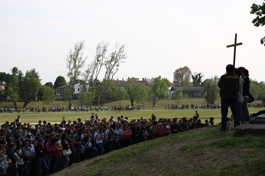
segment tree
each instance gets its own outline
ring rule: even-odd
[[[258,100],[262,100],[264,103],[265,97],[265,86],[264,82],[260,82],[260,83],[254,80],[251,80],[250,83],[250,91],[253,97]]]
[[[64,90],[63,96],[63,100],[66,101],[71,101],[73,97],[73,90],[70,86],[66,86]],[[73,106],[69,107],[69,109],[73,108],[71,107]]]
[[[50,87],[51,88],[53,88],[53,83],[51,82],[47,82],[43,85]]]
[[[108,56],[107,55],[108,48],[108,44],[103,42],[97,45],[96,54],[94,61],[89,65],[86,71],[86,74],[90,74],[89,79],[90,90],[92,99],[94,100],[95,96],[95,90],[96,86],[100,85],[101,87],[102,88],[97,87],[97,105],[105,103],[104,102],[104,100],[107,93],[108,88],[110,84],[113,79],[114,75],[118,72],[120,64],[126,59],[125,49],[125,45],[121,45],[121,46],[117,44],[115,48],[115,51],[113,52]],[[98,77],[103,67],[104,65],[105,67],[105,71],[103,80],[101,84],[96,84],[98,80]]]
[[[144,84],[138,83],[133,80],[128,78],[127,82],[125,84],[125,89],[128,95],[130,100],[131,106],[135,106],[134,105],[135,100],[137,102],[142,102],[147,99],[148,95],[148,87]]]
[[[39,90],[41,86],[40,80],[38,74],[35,70],[36,69],[32,69],[32,70],[26,72],[26,74],[23,83],[23,95],[25,96],[24,105],[23,103],[23,108],[24,108],[33,100],[34,100],[37,95]]]
[[[43,87],[42,85],[41,88],[39,90],[37,95],[39,100],[41,101],[45,100],[43,99],[44,93],[44,86],[47,86],[53,89],[53,86],[52,82],[46,82]]]
[[[72,89],[72,90],[74,89],[74,85],[76,82],[76,81],[81,74],[81,70],[84,65],[86,58],[83,58],[83,53],[82,53],[84,48],[84,44],[83,42],[79,42],[75,44],[74,50],[73,53],[70,49],[70,52],[68,56],[67,55],[66,63],[68,70],[68,71],[67,75],[70,81],[69,80],[69,85]],[[73,107],[72,106],[72,103],[73,93],[72,91],[72,96],[70,97],[69,104],[69,108]]]
[[[106,59],[104,63],[105,69],[106,69],[102,83],[102,87],[98,101],[98,106],[101,100],[102,105],[104,102],[104,98],[105,100],[106,93],[111,82],[116,73],[118,72],[120,64],[126,59],[125,46],[125,45],[118,46],[120,45],[116,44],[115,51],[111,53],[111,55],[107,58]]]
[[[85,77],[87,77],[89,84],[89,91],[91,95],[91,100],[90,102],[92,103],[94,99],[95,92],[95,88],[97,84],[98,80],[98,77],[104,64],[106,58],[107,48],[108,47],[107,43],[103,43],[103,42],[97,45],[96,51],[96,55],[93,62],[87,66],[87,68],[85,72]],[[91,109],[91,105],[90,103],[90,107]]]
[[[201,85],[201,81],[202,75],[201,73],[197,73],[199,74],[192,75],[193,85],[195,87],[197,87]]]
[[[190,78],[191,80],[191,69],[190,71],[189,67],[185,66],[180,68],[179,68],[176,70],[175,71],[173,75],[174,75],[174,81],[173,79],[174,86],[179,87],[186,87],[191,85]]]
[[[209,104],[214,104],[214,103],[218,96],[219,95],[218,80],[217,76],[213,77],[215,78],[206,79],[203,84],[203,91],[204,97],[208,105]]]
[[[23,84],[24,80],[24,73],[20,70],[19,69],[18,77],[18,81],[19,93],[20,101],[25,101],[26,97],[25,98],[24,92],[26,91],[24,85],[23,87],[24,82]]]
[[[117,86],[113,89],[115,89],[114,92],[115,90],[114,97],[115,95],[114,100],[115,101],[120,101],[125,99],[126,94],[126,90],[125,90],[118,86]]]
[[[183,91],[181,90],[176,90],[175,93],[175,97],[176,99],[180,99],[183,98]]]
[[[256,15],[256,18],[253,19],[252,22],[256,27],[263,26],[265,25],[265,4],[263,1],[262,5],[259,5],[254,3],[252,4],[250,13]],[[261,44],[265,44],[265,35],[262,39],[261,37],[260,43],[261,41]]]
[[[46,85],[41,87],[43,88],[43,100],[44,104],[47,104],[48,105],[54,101],[55,95],[54,89],[48,85],[48,86]]]
[[[66,85],[66,81],[64,77],[62,76],[58,76],[55,81],[54,84],[53,88],[56,90],[57,88],[62,86]]]
[[[162,78],[161,76],[155,78],[151,88],[153,95],[153,106],[157,105],[156,104],[156,99],[159,98],[163,98],[168,97],[168,89],[170,85],[169,79],[168,81],[166,78]]]
[[[11,100],[13,103],[14,107],[17,111],[17,108],[18,110],[17,103],[19,100],[19,94],[18,79],[18,69],[17,67],[13,67],[12,72],[11,79],[8,86],[8,95],[9,95]]]
[[[86,69],[82,74],[82,81],[80,81],[81,90],[82,90],[80,95],[78,95],[78,100],[82,108],[84,105],[88,105],[91,104],[91,95],[89,91],[89,81],[91,74],[90,76],[91,70],[91,66],[92,65],[88,64]]]

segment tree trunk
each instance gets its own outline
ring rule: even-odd
[[[17,102],[13,102],[14,108],[15,106],[16,112],[18,110],[17,106]]]
[[[72,98],[69,102],[68,109],[71,110],[72,104]]]

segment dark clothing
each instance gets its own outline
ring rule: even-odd
[[[250,81],[248,76],[244,78],[242,79],[244,79],[243,88],[243,96],[249,96],[250,86]]]
[[[239,123],[239,118],[237,114],[237,106],[238,98],[239,82],[239,78],[236,73],[232,72],[231,73],[227,73],[221,76],[220,81],[219,79],[218,85],[220,89],[221,105],[221,114],[222,116],[221,121],[221,125],[220,130],[225,132],[227,123],[228,108],[230,107],[231,110],[234,118],[235,126],[237,126],[241,123]]]
[[[221,77],[218,83],[218,87],[220,88],[220,96],[222,100],[227,100],[236,99],[237,101],[238,97],[239,83],[239,77],[234,72],[232,73],[227,73],[221,76]]]

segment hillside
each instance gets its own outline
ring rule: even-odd
[[[213,127],[206,127],[188,131],[149,141],[144,142],[125,148],[111,152],[102,156],[101,156],[75,164],[66,169],[54,174],[59,176],[64,175],[77,175],[79,176],[102,175],[129,176],[127,175],[143,176],[150,175],[155,176],[159,175],[163,176],[168,175],[202,176],[207,175],[216,176],[220,175],[225,176],[235,175],[246,176],[250,176],[265,175],[265,168],[264,166],[265,160],[264,156],[265,152],[265,138],[263,137],[252,136],[234,137],[233,136],[231,131],[224,132],[220,132],[218,126]]]

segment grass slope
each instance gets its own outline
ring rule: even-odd
[[[102,156],[101,156],[72,165],[68,168],[54,174],[59,176],[64,175],[93,176],[93,175],[138,176],[152,175],[155,176],[161,175],[162,176],[169,175],[184,176],[231,176],[235,175],[246,176],[251,176],[264,175],[265,171],[264,165],[265,161],[264,155],[265,153],[265,137],[249,136],[233,137],[231,131],[223,132],[219,132],[219,126],[207,127],[183,132],[165,137],[144,142],[111,152]]]

